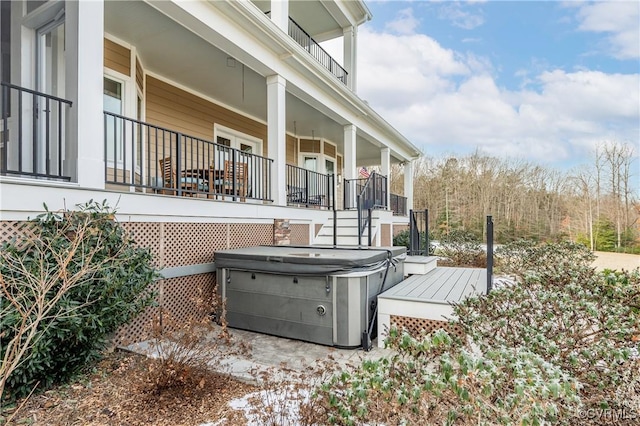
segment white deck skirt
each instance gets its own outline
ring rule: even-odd
[[[389,329],[391,316],[398,316],[443,321],[454,316],[451,302],[459,302],[472,295],[486,293],[486,269],[476,268],[464,268],[438,267],[423,275],[413,275],[385,292],[378,296],[378,346],[384,347],[385,330]]]

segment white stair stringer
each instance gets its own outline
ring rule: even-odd
[[[336,211],[337,221],[337,240],[336,242],[338,246],[358,246],[358,219],[356,210]],[[329,221],[323,225],[314,240],[314,245],[333,245],[333,217],[330,217]],[[377,245],[376,238],[379,231],[380,223],[380,218],[387,212],[381,211],[373,211],[371,227],[372,233],[372,245]],[[368,246],[368,226],[363,230],[362,241],[362,246]]]

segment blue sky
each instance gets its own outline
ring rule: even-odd
[[[515,158],[566,170],[578,165],[590,163],[595,145],[607,141],[625,142],[635,147],[636,157],[640,148],[640,2],[474,1],[366,1],[374,19],[358,29],[358,93],[388,121],[428,155],[465,154],[477,149],[489,155]]]

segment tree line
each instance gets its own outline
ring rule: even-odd
[[[638,199],[638,178],[632,175],[632,163],[639,160],[632,146],[626,143],[608,142],[598,145],[593,154],[592,162],[569,171],[563,172],[526,161],[493,157],[477,152],[464,156],[437,158],[426,156],[416,161],[414,168],[414,210],[428,209],[430,218],[429,228],[436,238],[455,229],[464,229],[484,239],[486,235],[486,215],[493,215],[496,242],[503,243],[519,239],[543,241],[571,240],[583,243],[592,250],[634,252],[640,254],[640,203]],[[393,166],[391,174],[391,193],[402,193],[403,181],[402,166]]]

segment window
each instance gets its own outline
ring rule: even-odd
[[[64,9],[62,9],[50,20],[36,29],[36,53],[35,57],[36,71],[36,90],[43,93],[65,99],[65,81],[66,77],[65,64],[65,30]],[[54,108],[43,98],[38,98],[33,106],[37,112],[36,116],[37,126],[36,143],[34,147],[34,152],[36,168],[35,172],[50,174],[55,169],[58,174],[62,174],[62,170],[57,170],[57,166],[64,157],[64,144],[59,143],[64,141],[64,127],[59,129],[59,122],[62,112],[59,108]],[[61,145],[60,149],[52,148]],[[58,140],[58,134],[62,140]]]
[[[260,198],[266,196],[265,187],[266,182],[264,165],[262,159],[255,155],[262,155],[262,140],[222,126],[216,125],[214,129],[215,140],[219,146],[217,147],[213,165],[215,169],[224,170],[224,165],[225,161],[232,161],[238,163],[245,163],[247,172],[247,187],[246,194],[247,198]]]
[[[123,156],[123,148],[122,121],[110,115],[106,115],[105,121],[106,151],[107,155],[106,162],[111,163],[122,162]],[[103,81],[103,105],[104,111],[119,115],[123,114],[123,83],[109,78],[105,77]]]

